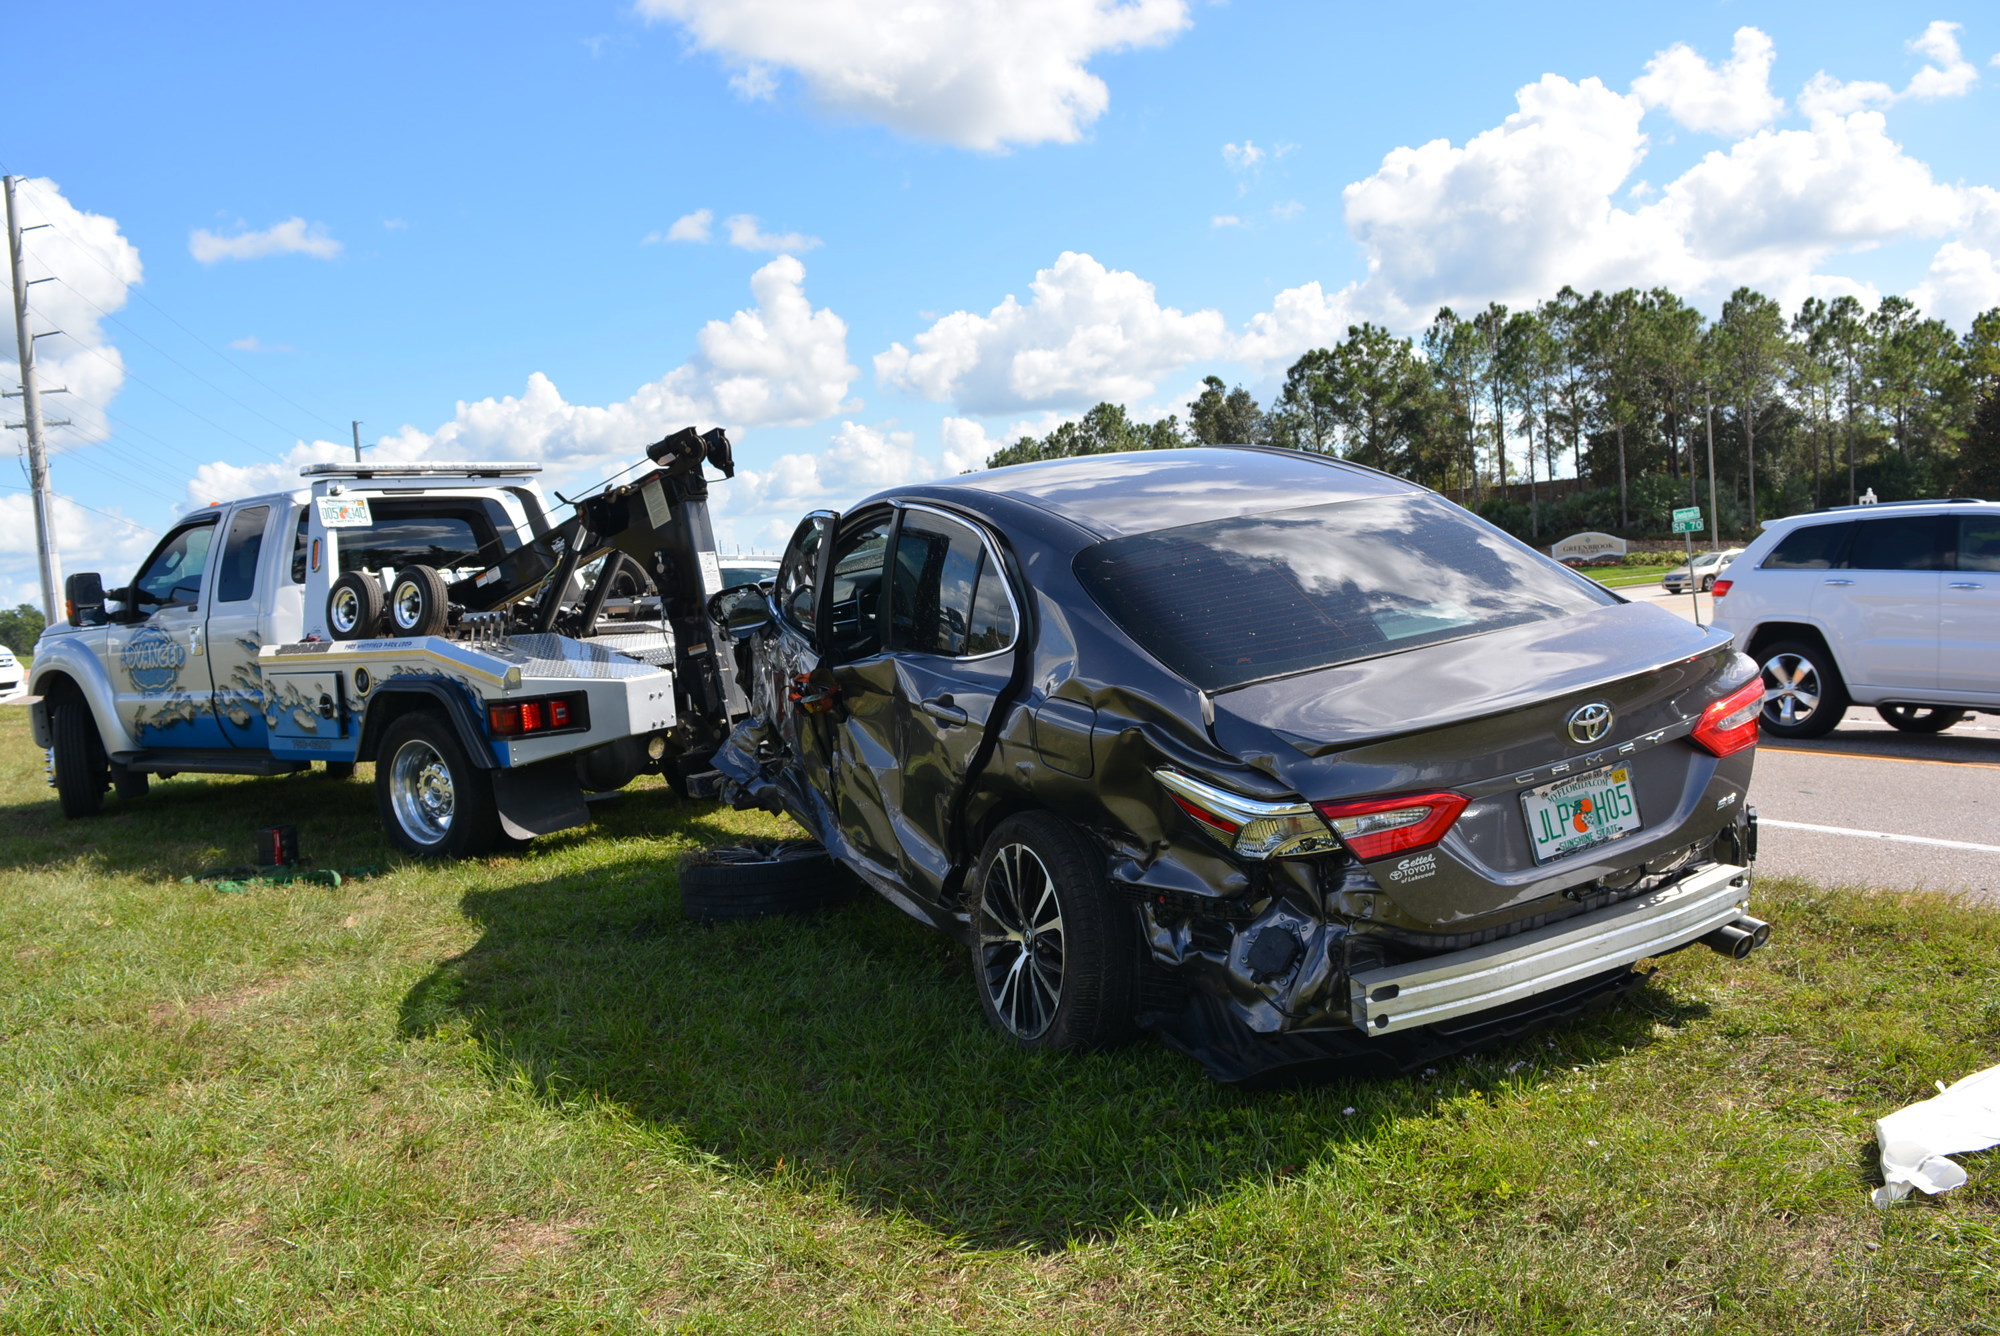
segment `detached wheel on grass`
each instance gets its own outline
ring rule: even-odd
[[[412,856],[431,859],[452,859],[481,855],[496,847],[501,834],[490,774],[474,766],[448,722],[428,712],[414,712],[399,717],[388,726],[377,753],[375,781],[379,817],[386,833],[396,846]]]
[[[679,878],[683,914],[692,921],[707,923],[742,920],[779,915],[808,913],[835,906],[850,897],[850,884],[840,875],[836,863],[818,842],[803,840],[752,840],[740,844],[701,851],[688,856],[682,863]]]
[[[1104,1049],[1130,1040],[1136,1029],[1141,964],[1138,926],[1129,907],[1112,898],[1100,851],[1077,828],[1048,813],[1024,813],[1005,820],[989,839],[979,859],[972,887],[973,965],[982,1005],[991,1023],[1026,1049]]]
[[[1818,645],[1797,641],[1780,641],[1768,647],[1762,655],[1762,675],[1765,687],[1765,698],[1760,720],[1762,732],[1782,738],[1817,738],[1835,729],[1850,702],[1839,674],[1827,652]]]
[[[95,815],[102,809],[104,791],[110,782],[110,768],[89,706],[80,697],[71,697],[57,706],[51,726],[55,784],[62,812],[66,818],[75,819]]]
[[[1966,712],[1956,708],[1898,703],[1876,706],[1877,714],[1888,724],[1900,731],[1913,734],[1938,734],[1962,721],[1966,716]]]

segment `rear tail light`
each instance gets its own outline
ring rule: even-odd
[[[1396,854],[1425,848],[1438,843],[1470,801],[1461,795],[1446,791],[1353,801],[1329,802],[1313,804],[1357,860],[1372,861]]]
[[[1718,579],[1713,582],[1711,590],[1712,597],[1718,599],[1726,596],[1732,585],[1732,581],[1725,579]]]
[[[1755,745],[1758,737],[1758,722],[1764,699],[1764,685],[1761,677],[1755,677],[1741,687],[1706,707],[1691,735],[1691,740],[1718,757],[1725,757]]]
[[[491,704],[488,709],[489,732],[495,737],[515,737],[581,730],[588,727],[587,699],[581,692],[567,695]]]
[[[1152,771],[1174,803],[1210,836],[1239,856],[1251,860],[1312,855],[1337,850],[1340,844],[1311,806],[1303,802],[1277,803],[1247,798],[1166,768]]]

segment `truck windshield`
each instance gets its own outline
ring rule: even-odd
[[[1204,690],[1214,691],[1528,623],[1584,613],[1617,602],[1614,596],[1560,567],[1438,497],[1410,495],[1367,498],[1226,519],[1108,540],[1080,552],[1074,567],[1087,592],[1122,629],[1157,659]]]

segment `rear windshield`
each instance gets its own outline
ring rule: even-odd
[[[1579,613],[1616,603],[1615,597],[1437,497],[1418,495],[1366,498],[1221,520],[1108,540],[1078,554],[1076,575],[1103,610],[1148,652],[1202,689],[1212,691]]]
[[[341,570],[391,570],[421,563],[443,571],[458,571],[487,566],[507,551],[513,528],[504,508],[490,498],[388,499],[371,497],[371,524],[340,531],[339,543]]]

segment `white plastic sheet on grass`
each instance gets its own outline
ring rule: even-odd
[[[2000,1065],[1966,1077],[1930,1099],[1907,1106],[1876,1121],[1876,1131],[1885,1183],[1870,1198],[1877,1207],[1888,1207],[1915,1188],[1934,1195],[1963,1185],[1969,1177],[1964,1169],[1946,1156],[1977,1151],[2000,1145]]]

